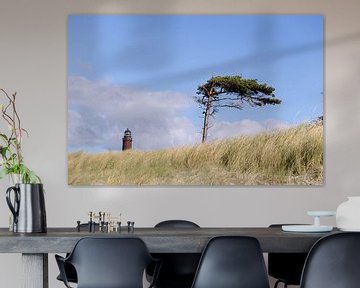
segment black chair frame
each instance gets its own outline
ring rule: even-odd
[[[157,278],[157,280],[154,287],[159,288],[190,288],[192,284],[196,271],[201,255],[200,253],[156,253],[152,255],[156,258],[162,260],[162,267]],[[196,223],[186,220],[178,220],[167,220],[157,223],[153,228],[160,229],[194,229],[201,228]],[[152,281],[154,267],[150,266],[146,271],[146,277],[148,281]]]
[[[142,282],[143,272],[149,264],[155,263],[153,282],[148,287],[153,287],[159,273],[161,265],[161,261],[153,258],[150,254],[145,244],[140,238],[130,237],[119,238],[109,237],[85,237],[78,241],[70,254],[65,258],[59,255],[54,255],[57,262],[61,277],[66,287],[71,288],[67,277],[66,264],[72,264],[77,274],[78,288],[94,287],[122,288],[134,287],[142,288]]]
[[[219,236],[211,239],[207,244],[203,252],[195,277],[192,288],[269,288],[269,283],[264,259],[260,245],[256,238],[247,236]]]
[[[332,234],[323,237],[316,242],[311,249],[306,260],[302,276],[300,288],[356,288],[360,287],[360,275],[359,271],[360,263],[360,232],[339,232],[341,233]]]

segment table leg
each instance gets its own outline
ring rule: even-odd
[[[38,254],[22,253],[22,262],[23,284],[23,288],[48,288],[48,254]]]

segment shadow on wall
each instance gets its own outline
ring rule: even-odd
[[[336,46],[344,45],[353,42],[360,41],[360,31],[355,33],[350,34],[331,39],[324,42],[319,42],[278,50],[260,54],[255,49],[254,53],[245,57],[237,59],[233,59],[230,61],[195,69],[190,71],[183,71],[176,74],[169,74],[165,77],[160,78],[150,78],[144,79],[144,83],[158,82],[163,81],[171,81],[174,79],[181,80],[192,79],[196,75],[202,74],[208,71],[215,71],[221,68],[234,69],[232,68],[250,66],[254,64],[254,59],[269,69],[273,64],[283,58],[323,48],[323,44],[326,49]],[[271,34],[271,25],[269,25],[270,29],[267,32]]]

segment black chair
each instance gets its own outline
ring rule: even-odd
[[[98,287],[105,288],[143,288],[143,275],[145,268],[156,260],[151,257],[145,244],[141,239],[137,238],[83,238],[78,241],[73,250],[68,257],[64,258],[58,255],[55,256],[60,272],[61,276],[66,287],[70,287],[65,270],[65,263],[69,263],[75,267],[78,282],[77,287],[82,288]],[[159,265],[157,265],[154,273],[156,281],[156,276],[158,272]],[[149,287],[153,287],[152,283]]]
[[[68,282],[75,283],[77,283],[77,274],[75,269],[73,265],[67,262],[64,262],[64,272],[66,276]],[[58,280],[64,282],[63,278],[60,273],[56,278]],[[66,256],[67,258],[69,254],[67,254]]]
[[[316,242],[310,251],[306,261],[301,281],[300,288],[356,288],[360,287],[360,232],[348,232],[329,235],[322,238]]]
[[[196,271],[201,255],[200,253],[157,253],[152,255],[158,259],[161,259],[162,263],[161,269],[154,287],[159,288],[190,288],[192,284]],[[190,221],[184,220],[167,220],[159,223],[155,225],[155,228],[161,229],[164,228],[200,228],[198,225]],[[153,268],[151,265],[147,270],[147,279],[151,281],[153,274]]]
[[[65,262],[64,265],[65,269],[65,273],[67,277],[68,282],[75,283],[77,283],[77,274],[75,269],[74,266],[69,263]],[[81,230],[85,229],[89,229],[89,224],[87,223],[83,223],[79,225]],[[59,274],[56,279],[63,282],[63,278],[62,278],[61,274]],[[99,224],[97,223],[95,223],[95,229],[97,229],[99,228]],[[69,253],[67,253],[66,256],[67,258],[69,255]]]
[[[269,288],[267,273],[261,248],[257,239],[252,237],[244,236],[219,236],[211,239],[204,250],[197,270],[192,288]]]
[[[268,274],[277,280],[275,283],[274,288],[277,288],[280,283],[283,283],[285,288],[289,285],[300,285],[300,281],[302,272],[307,255],[307,253],[268,253]],[[280,228],[283,224],[273,224],[268,227],[273,228]]]

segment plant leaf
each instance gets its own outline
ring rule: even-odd
[[[0,179],[2,179],[8,175],[9,173],[8,169],[6,168],[4,168],[4,169],[0,171]]]
[[[0,133],[0,137],[3,138],[4,142],[7,142],[8,141],[8,137],[4,134]]]

